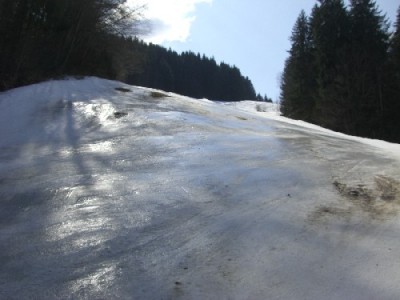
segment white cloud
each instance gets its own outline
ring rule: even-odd
[[[211,4],[213,0],[128,0],[128,3],[134,5],[140,5],[144,4],[147,8],[144,12],[144,17],[148,20],[151,27],[151,33],[146,36],[145,40],[156,44],[160,44],[167,41],[186,41],[190,34],[190,29],[192,24],[196,17],[195,14],[197,4],[202,3],[207,3]]]

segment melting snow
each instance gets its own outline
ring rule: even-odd
[[[165,92],[155,95],[152,90],[95,78],[80,80],[51,81],[0,93],[0,299],[292,299],[400,299],[399,223],[400,201],[400,145],[348,136],[313,125],[279,116],[277,105],[247,101],[229,104],[188,98]]]

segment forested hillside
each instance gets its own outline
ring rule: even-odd
[[[123,78],[123,66],[136,59],[123,46],[122,37],[131,34],[137,21],[137,14],[122,4],[123,1],[111,0],[59,0],[55,1],[33,0],[0,0],[0,89],[5,89],[63,75],[96,75],[109,78]]]
[[[231,101],[247,99],[252,100],[270,100],[266,97],[257,96],[250,80],[242,75],[238,68],[224,63],[217,64],[215,60],[192,53],[179,54],[156,45],[148,45],[135,38],[140,22],[140,8],[135,10],[126,6],[124,0],[59,0],[55,1],[37,0],[0,0],[0,91],[46,79],[71,75],[93,75],[145,86],[164,89],[189,96]]]
[[[143,63],[141,68],[130,74],[127,79],[127,83],[162,89],[197,98],[207,98],[215,100],[224,100],[235,101],[247,99],[268,101],[268,98],[257,95],[249,78],[243,76],[238,68],[224,63],[218,64],[215,59],[190,52],[179,54],[175,52],[153,44],[148,45],[138,40],[132,40],[131,45],[132,51],[142,54]]]
[[[282,77],[281,110],[285,116],[310,122],[338,131],[360,136],[384,139],[400,142],[400,10],[399,12],[394,33],[390,33],[388,21],[373,0],[351,0],[348,8],[342,0],[319,0],[309,17],[302,10],[293,29],[291,40],[292,44]]]

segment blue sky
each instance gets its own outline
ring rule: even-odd
[[[152,35],[145,37],[146,40],[172,49],[178,52],[187,51],[198,52],[214,58],[219,62],[223,61],[239,68],[243,74],[251,79],[256,90],[263,95],[266,94],[275,101],[279,96],[279,80],[290,45],[289,39],[292,28],[302,8],[310,15],[312,8],[317,1],[313,0],[204,0],[140,0],[148,6],[144,15],[155,24]],[[377,4],[393,23],[395,19],[397,9],[400,5],[400,0],[378,0]]]

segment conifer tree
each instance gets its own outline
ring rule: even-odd
[[[349,64],[348,55],[348,48],[350,37],[349,31],[350,25],[350,21],[343,0],[319,0],[320,4],[314,7],[311,18],[312,33],[315,50],[315,60],[317,71],[318,93],[316,98],[315,115],[315,121],[321,125],[339,131],[349,131],[351,121],[351,117],[347,115],[345,107],[348,98],[346,86],[346,70]]]
[[[383,137],[394,142],[400,143],[400,6],[397,12],[397,17],[395,25],[395,31],[390,40],[390,47],[388,53],[388,59],[386,64],[384,80],[384,97],[385,103],[383,117],[384,122],[383,133]]]
[[[395,25],[395,31],[393,35],[392,35],[390,51],[390,57],[392,62],[396,68],[396,72],[400,73],[400,8],[399,6],[397,13],[397,17]]]
[[[383,114],[386,105],[383,92],[383,86],[384,68],[386,63],[389,40],[388,25],[384,17],[379,11],[374,1],[370,0],[350,0],[350,19],[351,25],[350,30],[351,36],[348,72],[347,88],[348,92],[347,108],[352,120],[352,130],[355,135],[375,137],[379,135],[382,130]]]
[[[312,44],[310,28],[307,15],[302,10],[293,28],[291,39],[292,45],[288,55],[290,55],[286,62],[281,84],[281,110],[284,115],[292,118],[301,119],[308,121],[313,121],[314,101],[314,95],[316,87]]]

